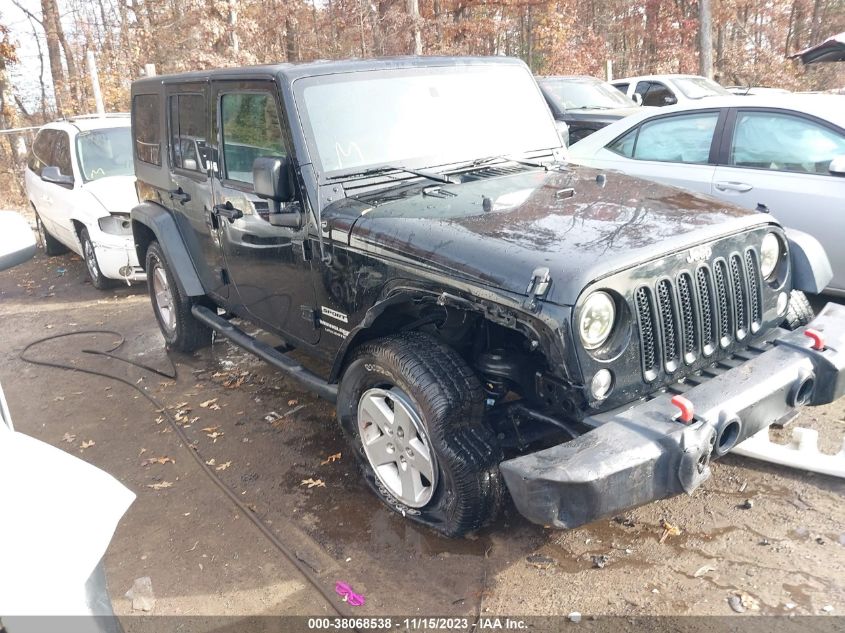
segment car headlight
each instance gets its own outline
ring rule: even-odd
[[[761,273],[764,279],[769,280],[774,274],[781,255],[781,242],[775,234],[770,232],[765,235],[762,241],[760,250],[761,262]]]
[[[131,223],[127,215],[118,215],[116,214],[98,219],[98,225],[103,232],[113,235],[132,235]]]
[[[579,322],[579,332],[582,343],[586,349],[594,349],[600,346],[607,340],[613,329],[615,318],[615,305],[611,297],[606,292],[598,291],[590,295],[584,303],[581,312]]]

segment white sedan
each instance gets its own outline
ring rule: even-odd
[[[614,170],[711,195],[744,207],[770,213],[788,227],[806,232],[818,239],[827,251],[834,273],[828,292],[845,296],[845,121],[845,96],[786,94],[777,96],[777,101],[761,96],[712,97],[691,105],[675,106],[635,114],[598,131],[572,146],[568,153],[571,162],[592,167]]]
[[[137,259],[129,216],[130,209],[138,204],[135,183],[129,115],[79,117],[47,124],[40,129],[33,143],[25,173],[25,186],[29,200],[34,210],[43,245],[48,255],[57,255],[69,249],[83,257],[93,285],[103,290],[118,280],[126,282],[146,280],[146,276]]]

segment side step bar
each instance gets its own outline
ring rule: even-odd
[[[199,305],[194,305],[191,310],[195,318],[228,339],[235,344],[274,366],[299,383],[302,387],[331,402],[336,403],[338,389],[337,385],[331,384],[307,369],[287,355],[278,351],[269,345],[252,337],[218,315],[210,309]]]

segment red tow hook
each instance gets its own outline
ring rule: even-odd
[[[680,414],[678,418],[683,424],[689,424],[693,422],[694,416],[694,407],[691,401],[681,395],[676,395],[671,398],[670,402],[680,410]]]
[[[823,351],[825,349],[825,345],[824,340],[820,332],[812,328],[808,328],[804,331],[804,335],[810,338],[813,343],[811,347],[815,350]]]

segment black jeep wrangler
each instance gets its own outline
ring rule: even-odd
[[[808,405],[828,404],[844,392],[845,309],[829,304],[807,331],[780,329],[794,288],[818,293],[831,278],[826,257],[812,237],[786,231],[767,214],[748,212],[699,195],[611,173],[569,167],[554,121],[528,68],[517,60],[501,58],[410,58],[227,69],[142,79],[132,85],[132,121],[139,204],[130,215],[140,262],[145,262],[154,311],[169,348],[187,352],[209,344],[214,331],[258,355],[321,396],[336,402],[338,419],[375,494],[401,514],[451,536],[475,530],[495,517],[507,488],[520,512],[539,524],[570,528],[631,506],[697,488],[710,474],[709,463],[752,434]],[[320,377],[284,353],[293,346],[329,364],[329,374]],[[277,348],[244,333],[231,319],[243,319],[284,340]]]

